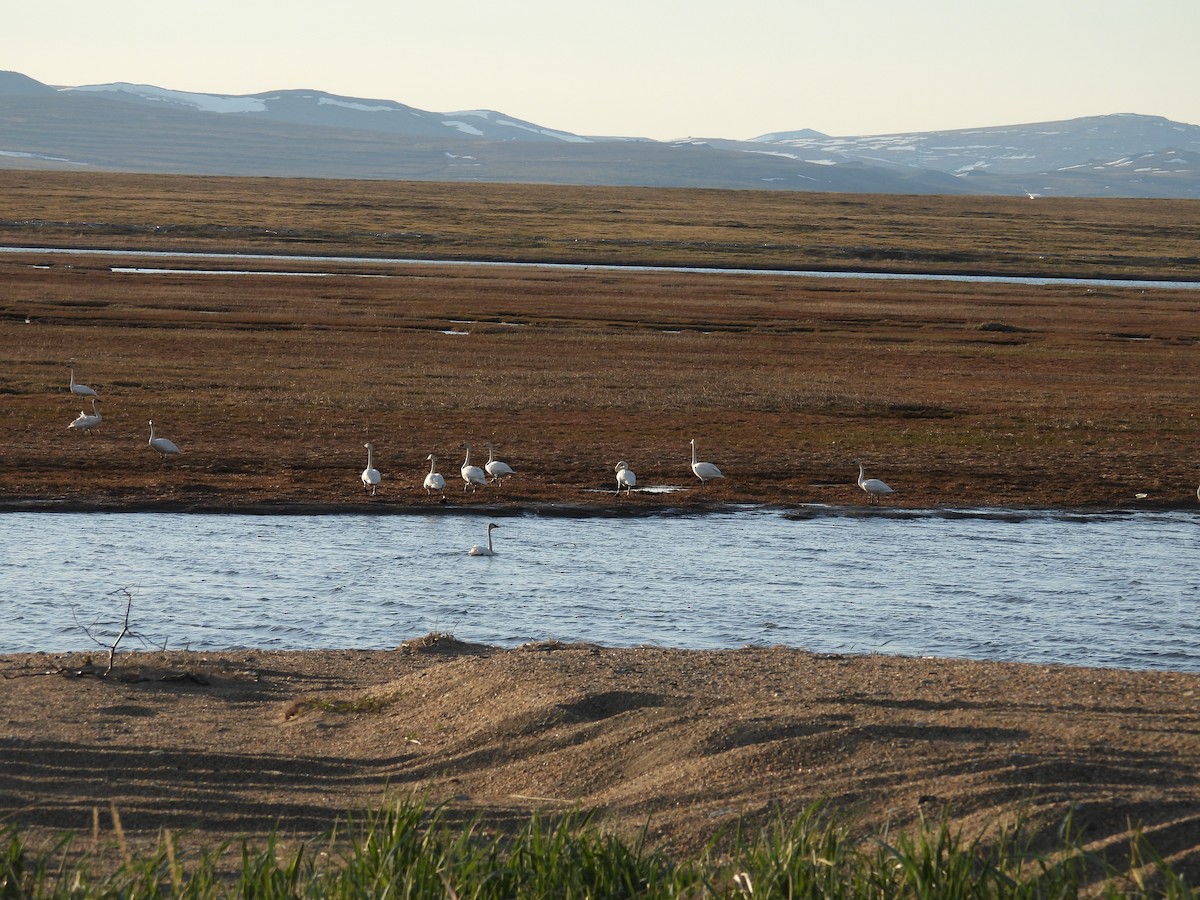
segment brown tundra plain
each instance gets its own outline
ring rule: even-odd
[[[630,514],[735,503],[864,505],[855,459],[894,488],[891,506],[1171,507],[1197,503],[1200,292],[1196,288],[829,278],[791,272],[961,273],[1200,282],[1200,205],[1187,201],[828,195],[798,193],[236,179],[0,171],[0,353],[0,501],[9,508],[370,509],[381,511],[503,505]],[[517,476],[468,492],[457,472],[470,442],[478,463],[490,441]],[[70,365],[78,380],[99,392],[102,424],[83,433],[67,427],[89,404],[68,390]],[[628,460],[641,485],[683,488],[607,498],[618,460]],[[727,477],[703,486],[689,469],[692,438]],[[448,481],[445,502],[421,489],[431,453]],[[373,497],[359,483],[369,440],[383,481]],[[163,459],[148,446],[150,421],[183,452]],[[163,251],[253,254],[250,258],[155,257]],[[469,261],[567,264],[559,267],[454,264]]]

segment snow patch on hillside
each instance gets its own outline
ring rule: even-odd
[[[266,110],[266,104],[259,98],[202,94],[169,90],[147,85],[124,83],[109,84],[62,88],[62,91],[125,93],[147,100],[209,112],[230,113],[260,112]]]
[[[509,128],[514,128],[572,143],[592,143],[589,139],[581,136],[533,125],[527,122],[512,119],[490,110],[467,110],[448,114],[457,117],[472,117],[479,118],[496,125]],[[445,124],[453,124],[461,130],[465,130],[464,123],[456,120],[452,123],[448,122]]]
[[[396,111],[395,107],[384,105],[370,105],[363,103],[348,101],[325,96],[317,98],[318,105],[325,105],[336,106],[364,112],[392,112]]]
[[[485,133],[476,127],[465,122],[454,120],[444,120],[442,124],[456,129],[464,133],[476,136],[481,136]]]

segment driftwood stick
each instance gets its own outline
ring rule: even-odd
[[[122,589],[127,599],[127,603],[121,630],[114,641],[109,650],[108,665],[103,674],[107,676],[112,670],[117,647],[124,636],[128,633],[133,597],[132,593],[127,587]]]

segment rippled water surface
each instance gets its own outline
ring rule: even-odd
[[[108,645],[132,595],[132,636],[121,647],[314,649],[319,648],[386,648],[436,629],[461,639],[510,646],[533,640],[589,641],[612,646],[648,644],[688,648],[727,648],[753,644],[782,644],[826,652],[870,652],[1200,671],[1200,517],[1190,512],[1109,514],[1019,513],[1005,511],[905,512],[807,508],[792,514],[752,511],[677,517],[571,519],[533,515],[498,517],[494,557],[468,557],[466,548],[485,541],[486,519],[468,515],[292,516],[13,513],[0,515],[0,652],[82,650]]]

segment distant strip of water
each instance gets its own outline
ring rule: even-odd
[[[924,281],[1014,284],[1041,286],[1064,285],[1111,288],[1200,290],[1200,282],[1188,281],[973,274],[803,270],[596,264],[370,257],[314,256],[270,254],[116,250],[40,247],[0,247],[0,253],[37,253],[161,259],[289,262],[400,266],[458,266],[532,268],[551,270],[622,272],[660,272],[714,275],[746,275],[835,279]],[[346,274],[335,272],[249,271],[124,266],[113,270],[131,274],[249,275],[286,276],[292,275],[325,276]],[[375,273],[371,277],[387,277]]]
[[[806,507],[789,514],[752,510],[694,516],[564,518],[525,513],[496,517],[495,556],[474,557],[465,552],[474,543],[486,544],[486,518],[459,514],[280,516],[138,513],[11,513],[0,515],[0,652],[96,650],[111,644],[129,604],[131,632],[121,648],[264,649],[389,648],[433,630],[503,647],[537,640],[708,649],[780,644],[824,652],[896,654],[1200,672],[1200,515],[1190,511],[1093,514],[983,510],[903,511]]]

